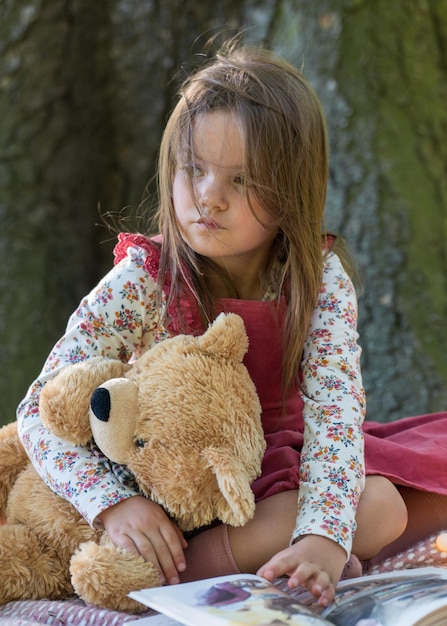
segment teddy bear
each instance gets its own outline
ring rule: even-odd
[[[45,426],[69,443],[84,445],[91,441],[108,461],[125,465],[134,477],[140,493],[160,504],[184,532],[194,530],[217,520],[230,525],[244,525],[253,515],[255,506],[251,483],[260,473],[265,444],[261,421],[261,409],[256,389],[243,362],[249,344],[243,320],[235,314],[220,314],[201,336],[180,335],[161,342],[130,363],[98,356],[64,368],[42,388],[40,402],[40,413]],[[62,598],[76,594],[87,602],[109,609],[137,612],[146,608],[127,596],[130,591],[162,584],[156,568],[138,555],[114,546],[104,530],[92,528],[68,501],[54,493],[38,476],[18,439],[16,423],[0,428],[0,515],[5,521],[0,527],[0,603],[18,599]]]

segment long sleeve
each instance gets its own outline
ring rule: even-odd
[[[309,330],[302,361],[302,396],[304,403],[303,417],[305,426],[303,447],[301,457],[297,520],[292,540],[307,534],[321,535],[332,539],[344,548],[349,556],[356,527],[355,516],[359,499],[364,486],[364,451],[362,426],[365,415],[365,399],[360,368],[361,351],[357,341],[357,302],[354,288],[337,255],[331,252],[325,260],[322,288]]]
[[[69,320],[65,334],[56,344],[50,354],[39,377],[30,387],[26,396],[18,407],[17,416],[20,437],[36,470],[47,484],[58,494],[70,501],[87,521],[92,525],[99,512],[136,493],[137,488],[132,476],[124,467],[111,463],[93,446],[74,446],[58,439],[42,425],[39,412],[39,398],[42,387],[64,367],[94,356],[116,358],[126,361],[137,356],[154,342],[163,338],[163,330],[159,326],[155,310],[155,282],[144,269],[145,251],[139,248],[130,248],[126,257],[105,276],[98,285],[80,304]]]

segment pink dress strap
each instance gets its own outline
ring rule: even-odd
[[[251,485],[257,501],[279,492],[298,488],[299,482],[300,451],[302,447],[304,426],[302,414],[303,402],[297,390],[291,392],[285,408],[283,404],[281,379],[283,349],[281,332],[286,306],[285,300],[273,301],[253,301],[227,299],[218,301],[219,312],[231,312],[240,315],[244,321],[249,341],[249,348],[244,360],[257,389],[262,408],[262,422],[267,446],[262,465],[262,475]]]
[[[139,234],[127,233],[119,233],[118,240],[113,252],[115,265],[125,258],[130,247],[139,247],[144,249],[147,253],[144,264],[144,268],[148,273],[156,282],[159,280],[162,236],[157,236],[150,238]],[[169,318],[165,328],[173,335],[184,333],[196,335],[202,334],[204,330],[197,302],[187,285],[184,285],[180,298],[180,307],[182,311],[182,319],[179,318],[177,307],[174,302],[168,308]],[[163,292],[167,295],[171,288],[171,276],[168,272],[164,275],[163,288]]]

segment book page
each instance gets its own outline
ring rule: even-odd
[[[128,594],[134,599],[187,625],[205,624],[209,626],[270,626],[283,624],[289,626],[332,626],[332,624],[302,605],[290,595],[280,590],[268,581],[254,575],[233,575],[171,586],[148,589]]]
[[[379,576],[372,578],[354,579],[343,584],[337,594],[337,603],[323,612],[324,616],[336,626],[368,624],[368,626],[424,626],[447,623],[447,581],[446,574],[435,568],[426,568],[430,571],[417,570]],[[443,606],[445,609],[444,620],[439,622],[435,621],[424,621],[423,617],[436,610],[438,615]]]
[[[447,622],[447,569],[427,567],[362,577],[344,581],[337,587],[336,602],[327,609],[323,610],[312,595],[303,588],[284,591],[277,585],[283,586],[283,580],[274,585],[255,575],[235,575],[133,592],[129,595],[140,602],[166,615],[149,617],[138,621],[138,626],[156,626],[177,626],[183,624],[194,626],[201,624],[208,626],[267,626],[284,624],[291,626],[389,626],[445,626]],[[434,615],[428,619],[424,618],[430,611]],[[160,623],[154,621],[158,616]]]
[[[132,625],[135,626],[182,626],[182,623],[175,620],[171,618],[166,615],[159,614],[154,615],[126,622],[126,626]]]

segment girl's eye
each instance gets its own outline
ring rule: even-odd
[[[247,181],[244,175],[241,174],[234,177],[233,180],[234,184],[238,185],[245,186],[247,185]]]
[[[255,186],[254,182],[248,177],[244,174],[239,174],[233,177],[233,184],[238,187],[242,190],[242,188],[246,190]]]
[[[194,178],[201,176],[203,173],[203,171],[201,167],[193,163],[189,163],[191,164],[184,165],[181,169],[183,169],[186,173],[188,175]]]

